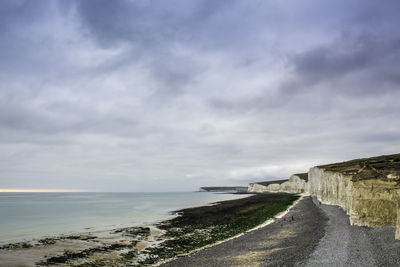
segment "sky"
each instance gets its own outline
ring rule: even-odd
[[[292,173],[306,172],[311,166],[356,158],[400,152],[400,2],[396,0],[369,1],[361,0],[310,0],[296,1],[266,0],[237,1],[233,0],[122,0],[112,1],[0,0],[0,188],[87,190],[95,191],[192,191],[201,186],[230,185],[245,185],[249,182],[288,178]]]

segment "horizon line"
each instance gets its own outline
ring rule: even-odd
[[[50,193],[55,192],[53,193],[66,192],[89,192],[88,190],[74,189],[19,189],[15,188],[3,189],[0,188],[0,193],[15,193],[19,192],[24,193]]]
[[[77,193],[81,192],[86,193],[175,193],[182,192],[180,193],[195,192],[199,192],[199,190],[189,190],[167,191],[97,191],[74,189],[14,189],[16,188],[8,189],[1,189],[0,187],[0,193]]]

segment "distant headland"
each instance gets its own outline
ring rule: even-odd
[[[199,191],[202,192],[218,192],[235,193],[245,193],[248,191],[248,187],[244,186],[211,186],[207,187],[200,187]]]

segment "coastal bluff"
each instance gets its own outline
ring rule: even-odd
[[[248,187],[242,186],[210,186],[206,187],[201,187],[199,188],[199,192],[219,192],[224,193],[222,192],[229,193],[247,193],[248,189]]]
[[[250,184],[248,188],[249,192],[276,192],[299,193],[315,196],[321,203],[333,205],[337,205],[344,209],[349,216],[351,225],[376,227],[377,226],[392,225],[396,227],[395,239],[400,240],[400,154],[394,154],[369,158],[357,159],[344,162],[317,166],[310,169],[306,179],[304,175],[302,180],[298,175],[292,175],[289,180],[284,180],[256,183]]]
[[[274,192],[297,193],[304,193],[306,189],[306,186],[308,178],[308,173],[298,174],[292,175],[289,179],[283,180],[255,183],[250,183],[248,187],[248,191],[253,193]]]

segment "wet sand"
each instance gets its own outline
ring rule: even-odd
[[[37,265],[48,266],[82,266],[86,267],[103,266],[132,266],[155,263],[161,259],[169,258],[180,254],[189,252],[200,247],[242,232],[263,222],[268,218],[287,208],[298,196],[287,194],[261,194],[233,200],[223,201],[206,206],[184,209],[177,212],[182,215],[154,225],[139,227],[128,227],[109,230],[50,237],[23,242],[4,245],[0,246],[0,266],[33,266]],[[163,253],[163,258],[159,256]]]
[[[394,240],[395,227],[389,226],[375,228],[351,226],[348,217],[340,207],[321,204],[311,197],[303,197],[284,217],[273,219],[272,223],[232,239],[165,263],[160,266],[400,266],[400,242]],[[111,232],[96,233],[94,238],[83,234],[66,238],[50,238],[42,244],[31,243],[32,247],[13,248],[0,250],[0,266],[35,266],[35,262],[57,255],[65,249],[79,253],[87,251],[83,257],[70,260],[55,266],[69,266],[73,264],[85,266],[109,266],[114,262],[118,266],[134,266],[138,254],[128,252],[143,250],[150,245],[161,242],[160,238],[162,233],[156,228],[152,226],[149,233],[139,236],[136,228],[129,228]],[[196,208],[186,210],[187,215],[175,220],[177,224],[187,225],[202,218],[207,221],[216,219],[212,214],[218,217],[227,208],[235,214],[235,210],[242,205],[241,209],[245,210],[259,202],[251,203],[264,196],[253,196],[255,197],[233,201],[228,201],[219,205]],[[103,250],[113,244],[118,244],[122,246],[114,249]]]
[[[40,265],[49,266],[77,266],[81,265],[96,266],[110,266],[109,263],[120,262],[122,266],[133,261],[137,256],[136,252],[144,249],[159,242],[159,238],[163,232],[153,226],[147,227],[136,227],[120,228],[109,231],[99,231],[87,233],[80,233],[72,235],[64,235],[52,237],[17,243],[12,243],[9,248],[0,248],[0,267],[9,267],[36,266]],[[136,253],[126,254],[130,251],[134,251]],[[88,265],[88,263],[93,263],[93,265]]]

